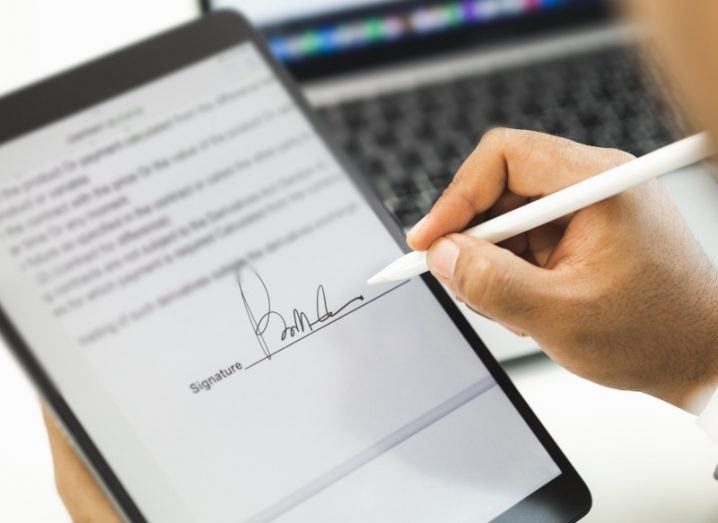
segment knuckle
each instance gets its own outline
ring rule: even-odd
[[[529,282],[517,281],[518,275],[513,271],[507,270],[499,257],[482,256],[479,251],[462,267],[457,267],[457,281],[456,286],[466,302],[481,313],[493,319],[502,318],[519,318],[523,321],[530,321],[541,314],[540,307],[540,299],[528,298],[532,296],[540,296],[538,289],[529,290],[524,288]]]
[[[443,191],[440,197],[437,201],[437,205],[445,205],[449,207],[454,207],[458,205],[465,207],[470,211],[476,213],[477,211],[473,202],[464,189],[461,182],[458,177],[455,177]]]
[[[484,133],[480,141],[480,145],[487,145],[491,146],[504,143],[510,136],[513,130],[505,127],[493,127]]]
[[[528,131],[523,136],[523,138],[520,143],[515,144],[514,155],[521,163],[529,164],[533,160],[546,144],[545,143],[546,136],[536,132]]]
[[[593,158],[597,168],[604,170],[616,167],[636,158],[635,156],[625,151],[615,148],[609,148],[593,147],[589,149],[593,151]]]
[[[494,315],[510,312],[510,300],[507,300],[507,289],[509,289],[511,284],[511,275],[506,271],[502,270],[494,263],[482,263],[478,271],[481,276],[478,283],[481,287],[475,291],[478,295],[480,291],[483,295],[483,304],[487,311]]]
[[[621,165],[619,164],[625,163],[636,158],[633,154],[627,152],[616,148],[612,148],[608,150],[609,156],[615,163],[617,165]]]
[[[498,298],[496,295],[502,287],[505,274],[496,267],[492,261],[480,255],[474,255],[468,262],[459,268],[457,286],[467,302],[484,314],[493,313]]]
[[[480,146],[494,150],[499,149],[504,152],[507,156],[516,157],[522,159],[533,156],[534,152],[546,146],[549,141],[554,137],[535,131],[502,127],[496,127],[487,131],[480,142]]]

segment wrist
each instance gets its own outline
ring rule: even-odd
[[[676,361],[675,369],[684,369],[685,373],[681,382],[659,396],[664,400],[692,414],[699,415],[706,407],[718,389],[718,271],[712,270],[712,276],[703,290],[703,307],[699,308],[694,320],[688,327],[685,333],[685,349],[676,351],[676,356],[684,361]]]

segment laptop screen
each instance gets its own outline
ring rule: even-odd
[[[401,44],[423,41],[449,36],[470,33],[474,36],[488,37],[492,28],[513,23],[514,33],[521,32],[516,23],[531,20],[535,22],[559,18],[574,18],[578,15],[593,13],[605,2],[601,0],[489,0],[435,1],[319,0],[206,0],[205,7],[212,9],[230,8],[241,11],[264,30],[271,48],[277,58],[290,65],[313,60],[322,60],[344,54],[359,54]]]

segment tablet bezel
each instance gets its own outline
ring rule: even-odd
[[[260,36],[245,19],[234,12],[218,11],[203,18],[139,43],[6,96],[0,99],[0,145],[147,83],[239,44],[251,40],[320,135],[326,140],[330,148],[392,236],[404,250],[408,251],[402,229],[363,177],[359,175],[345,155],[330,139],[331,133],[327,132],[288,73],[272,56]],[[437,281],[429,275],[423,275],[423,280],[504,392],[560,469],[561,474],[499,516],[496,521],[568,522],[578,520],[591,509],[591,497],[587,487],[476,333]],[[0,302],[0,332],[10,348],[45,398],[48,405],[119,511],[129,520],[142,522],[146,519],[64,399],[51,379],[11,321]]]

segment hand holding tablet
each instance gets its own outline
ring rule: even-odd
[[[367,287],[365,277],[405,251],[402,234],[368,188],[327,143],[317,122],[285,73],[276,66],[253,31],[238,16],[222,12],[0,100],[0,146],[3,246],[0,256],[1,329],[125,517],[137,521],[488,520],[511,520],[531,514],[534,521],[571,521],[587,511],[591,500],[583,483],[436,282],[427,278],[381,287]]]

